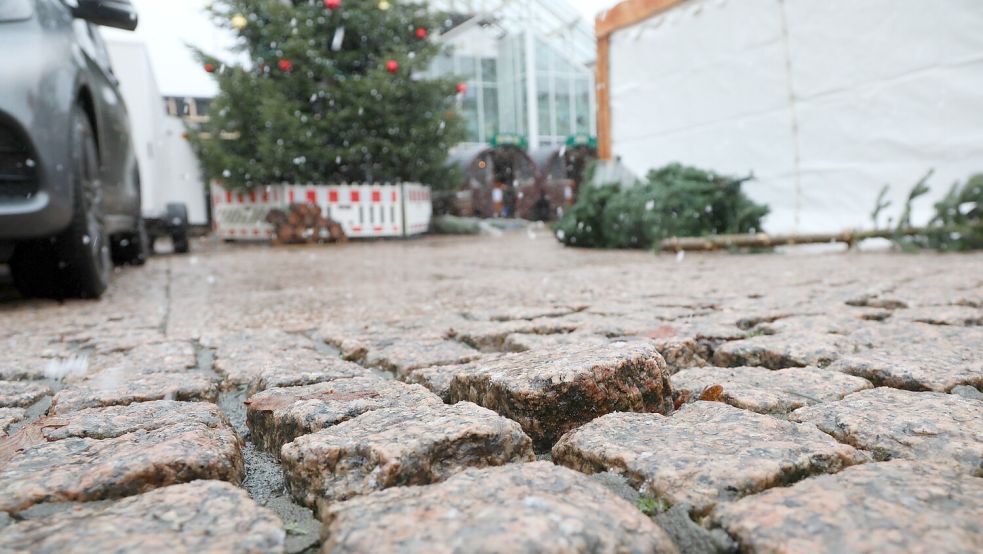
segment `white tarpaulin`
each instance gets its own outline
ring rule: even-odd
[[[931,194],[916,201],[915,223],[925,223],[933,204],[954,182],[983,171],[983,1],[979,0],[821,0],[691,0],[636,25],[616,32],[610,38],[610,85],[613,150],[630,169],[643,176],[649,169],[676,161],[735,175],[755,174],[757,180],[744,186],[754,199],[772,206],[765,228],[772,232],[819,232],[871,226],[870,215],[882,185],[891,184],[892,215],[897,215],[911,186],[932,167]]]

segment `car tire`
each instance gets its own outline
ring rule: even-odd
[[[73,206],[72,218],[67,228],[53,237],[18,244],[9,265],[15,285],[23,295],[60,298],[74,297],[97,298],[107,289],[112,267],[109,238],[106,232],[102,204],[102,186],[98,177],[99,163],[94,134],[91,123],[80,106],[76,106],[71,121],[72,154],[71,169],[67,177],[72,180]]]
[[[189,253],[190,247],[188,229],[189,228],[187,206],[182,203],[170,203],[166,205],[166,224],[171,236],[173,245],[173,251],[180,254]]]

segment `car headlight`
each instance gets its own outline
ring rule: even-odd
[[[0,22],[8,22],[25,20],[31,17],[33,10],[33,4],[32,0],[0,0]]]

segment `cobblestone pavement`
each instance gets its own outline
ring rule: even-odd
[[[983,256],[867,253],[655,256],[650,253],[563,249],[541,228],[498,237],[442,238],[279,249],[201,242],[192,256],[156,256],[146,267],[121,269],[103,301],[22,301],[0,292],[0,425],[0,552],[567,552],[981,552],[983,540]]]

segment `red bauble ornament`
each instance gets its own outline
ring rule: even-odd
[[[464,94],[467,90],[467,84],[466,84],[462,82],[457,84],[455,88],[457,93],[460,94]]]
[[[386,71],[392,73],[396,73],[399,69],[399,63],[394,60],[390,60],[386,62],[385,67]]]
[[[415,31],[415,34],[418,39],[422,40],[426,39],[428,33],[426,29],[422,27],[418,27]]]
[[[324,4],[327,9],[335,10],[336,9],[340,8],[341,2],[341,0],[324,0]]]
[[[278,68],[283,72],[289,72],[293,70],[293,65],[291,61],[287,59],[281,59],[278,63]]]
[[[204,66],[204,70],[208,73],[214,73],[216,69],[214,65],[210,63],[206,63]]]

